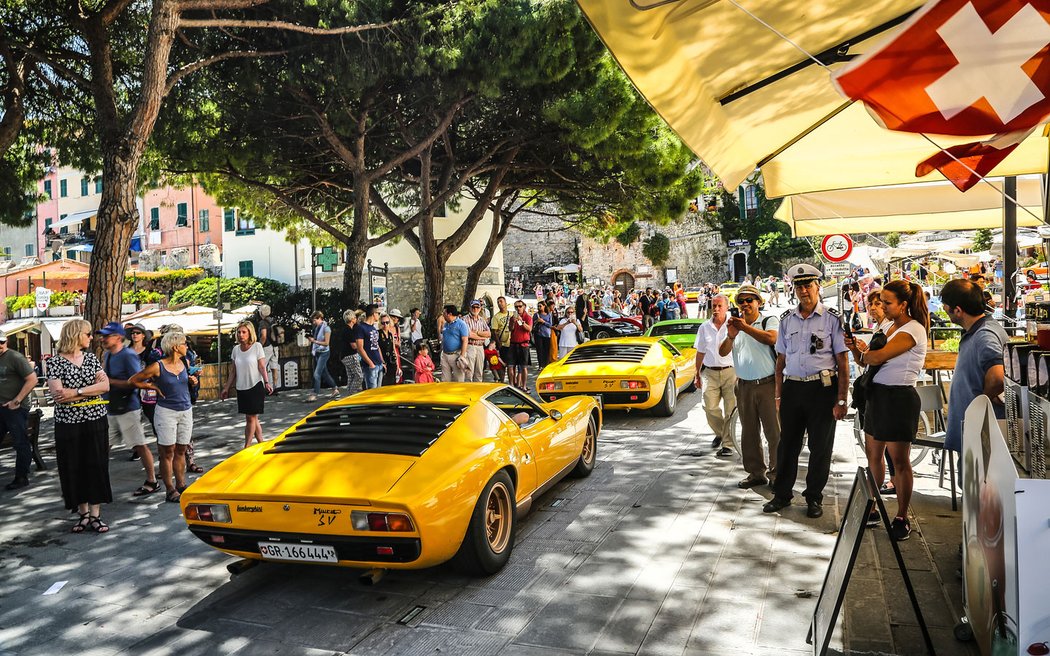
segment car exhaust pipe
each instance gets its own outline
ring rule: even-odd
[[[360,574],[358,579],[361,584],[367,586],[377,585],[383,578],[387,571],[386,569],[378,568],[374,568]]]
[[[262,561],[254,559],[241,559],[227,565],[228,572],[233,576],[237,576],[258,565]]]

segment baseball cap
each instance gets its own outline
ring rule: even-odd
[[[118,322],[110,322],[96,332],[97,335],[106,336],[116,334],[124,337],[126,336],[126,332],[122,324]]]
[[[478,299],[475,299],[470,302],[470,307],[480,307],[482,306],[482,302]]]
[[[404,318],[400,310],[395,308],[395,309],[390,310],[387,314],[390,316],[395,317],[399,319],[400,319]]]

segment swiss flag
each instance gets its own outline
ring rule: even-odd
[[[920,163],[916,175],[924,175],[936,168],[964,192],[1003,160],[1030,131],[1050,115],[1050,0],[943,0],[931,2],[910,19],[894,39],[842,68],[833,78],[840,91],[849,98],[863,101],[878,121],[888,129],[929,134],[967,136],[996,135],[988,141],[951,147]]]

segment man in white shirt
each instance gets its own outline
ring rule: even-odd
[[[696,360],[696,386],[702,390],[704,408],[708,423],[715,435],[712,444],[713,448],[721,447],[716,455],[726,457],[732,454],[733,435],[730,430],[729,419],[737,406],[735,393],[736,377],[731,353],[724,356],[719,354],[720,346],[727,336],[727,325],[728,301],[725,295],[717,294],[712,298],[711,305],[712,318],[700,327],[694,345],[697,351]]]

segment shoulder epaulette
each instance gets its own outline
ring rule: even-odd
[[[836,317],[841,317],[842,313],[836,308],[830,307],[825,306],[829,314]]]
[[[791,312],[791,310],[790,309],[785,311],[781,314],[779,318],[782,320],[788,317]]]

